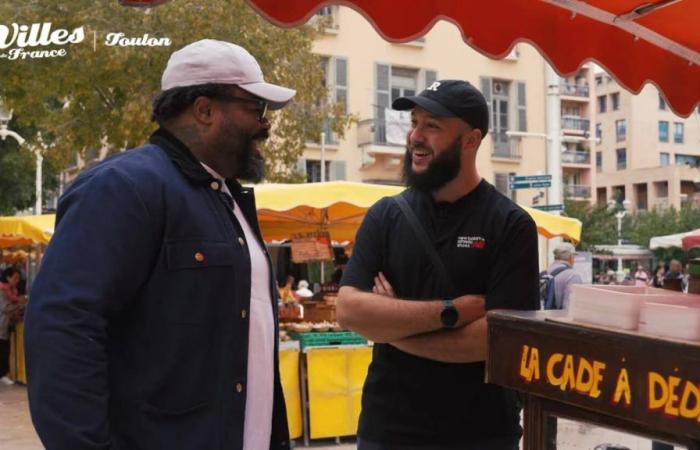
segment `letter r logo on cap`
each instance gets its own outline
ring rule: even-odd
[[[433,82],[428,88],[427,86],[427,90],[436,91],[437,91],[441,83],[436,81],[437,82]]]

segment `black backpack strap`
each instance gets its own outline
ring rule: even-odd
[[[428,255],[431,261],[451,294],[455,295],[454,287],[443,262],[440,258],[434,246],[430,240],[425,230],[421,225],[417,217],[402,195],[399,194],[391,197],[399,207],[410,225],[419,241]]]

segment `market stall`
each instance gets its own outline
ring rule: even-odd
[[[580,286],[574,290],[570,311],[493,311],[488,314],[488,342],[487,381],[522,391],[526,398],[524,418],[525,430],[524,449],[546,449],[553,422],[549,416],[573,419],[682,445],[690,449],[700,449],[700,389],[700,295],[691,295],[649,288]]]
[[[41,253],[41,246],[46,245],[53,234],[55,219],[55,215],[40,215],[36,216],[22,216],[0,217],[0,249],[14,248],[35,249],[33,261],[28,265],[28,269],[38,267]],[[24,348],[24,324],[21,322],[16,324],[10,339],[11,352],[10,361],[10,379],[26,384],[27,380],[25,371]],[[27,285],[29,287],[33,278],[33,270],[27,270],[28,274]]]

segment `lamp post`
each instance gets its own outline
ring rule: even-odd
[[[617,220],[617,237],[618,235],[617,244],[618,249],[617,274],[618,282],[621,282],[624,278],[624,273],[622,267],[622,257],[619,252],[620,252],[623,244],[622,235],[622,221],[627,214],[632,202],[626,199],[622,201],[623,209],[619,210],[614,214]],[[611,206],[615,206],[617,204],[612,200],[610,201]]]
[[[40,215],[42,212],[42,170],[43,156],[40,149],[36,147],[30,147],[30,151],[34,154],[36,161],[36,177],[35,181],[36,193],[35,214]],[[12,118],[12,111],[7,112],[2,103],[0,103],[0,139],[5,140],[8,136],[14,138],[21,147],[26,142],[25,139],[16,132],[8,129],[9,122]],[[39,134],[39,140],[43,143],[41,140],[41,136]]]

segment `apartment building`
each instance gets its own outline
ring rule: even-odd
[[[478,152],[477,163],[480,173],[500,190],[523,204],[530,205],[538,192],[531,190],[509,191],[508,180],[509,175],[533,175],[546,173],[545,141],[541,136],[545,131],[545,101],[544,60],[532,46],[519,44],[503,60],[492,60],[467,46],[460,32],[452,23],[440,21],[421,39],[401,44],[392,44],[383,39],[359,13],[347,7],[327,6],[318,13],[329,19],[326,31],[315,43],[313,51],[322,56],[329,92],[333,99],[344,102],[348,112],[359,118],[347,131],[343,139],[337,139],[331,132],[326,132],[324,145],[310,142],[296,168],[307,173],[307,181],[320,181],[322,158],[325,164],[325,180],[341,179],[380,183],[398,183],[405,150],[405,132],[397,132],[396,121],[404,120],[389,108],[396,97],[418,93],[437,79],[465,79],[482,90],[492,108],[491,129]],[[579,98],[585,82],[573,79],[577,87],[569,95],[571,104],[587,104]],[[567,170],[574,174],[581,170],[583,155],[574,154]],[[585,185],[590,179],[583,175],[571,175],[573,185]],[[575,115],[585,108],[570,111]],[[571,124],[580,129],[582,123]]]
[[[637,96],[627,91],[608,75],[602,72],[595,75],[595,89],[597,112],[596,135],[598,139],[596,147],[596,200],[598,204],[628,200],[633,211],[673,206],[678,208],[687,202],[700,203],[700,123],[700,107],[689,118],[681,118],[672,112],[655,86],[647,84]]]
[[[581,67],[577,73],[565,78],[561,78],[559,83],[562,144],[562,152],[561,157],[563,197],[574,200],[591,202],[593,198],[592,193],[596,182],[592,154],[594,138],[595,110],[594,104],[595,98],[593,87],[594,75],[594,65],[587,63]]]

